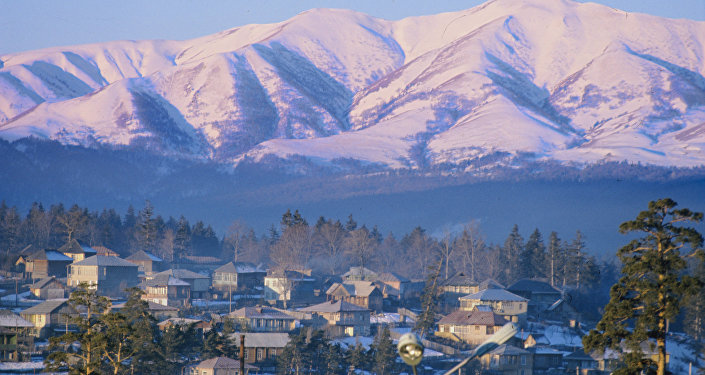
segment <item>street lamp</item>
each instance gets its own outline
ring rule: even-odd
[[[518,327],[513,323],[507,323],[500,329],[472,351],[470,355],[451,369],[447,371],[444,375],[450,375],[464,367],[468,362],[477,357],[480,357],[501,345],[515,335],[518,331]],[[417,375],[416,367],[421,361],[423,354],[424,348],[417,336],[412,333],[407,333],[400,338],[398,344],[398,352],[403,361],[412,367],[414,375]]]

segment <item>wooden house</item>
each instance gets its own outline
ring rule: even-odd
[[[18,265],[23,265],[26,278],[34,280],[40,280],[52,276],[59,278],[66,278],[68,265],[72,263],[73,259],[64,255],[56,250],[50,249],[44,249],[28,255],[23,255],[19,257],[16,263]]]
[[[531,279],[522,279],[505,288],[507,291],[523,297],[528,300],[528,305],[527,312],[529,316],[538,318],[540,314],[545,311],[558,300],[562,297],[561,292],[548,283],[541,280]]]
[[[526,314],[528,302],[526,298],[519,296],[502,289],[488,289],[459,298],[460,304],[460,310],[471,311],[478,305],[485,305],[490,306],[495,313],[503,316],[513,322],[523,324],[526,322]]]
[[[191,299],[203,299],[208,297],[208,292],[211,285],[211,280],[209,276],[198,273],[185,269],[170,269],[154,274],[146,279],[160,277],[164,275],[169,275],[186,282],[190,284]]]
[[[494,313],[491,309],[486,306],[478,306],[474,311],[467,311],[459,310],[451,313],[441,319],[438,323],[438,329],[435,333],[436,336],[447,338],[456,341],[462,341],[472,345],[478,345],[483,342],[504,326],[508,322],[504,317]]]
[[[81,261],[75,262],[69,266],[68,285],[74,287],[78,286],[82,281],[97,289],[99,294],[109,296],[121,296],[125,294],[125,289],[132,287],[137,286],[139,281],[138,276],[137,265],[118,257],[94,255]]]
[[[140,288],[146,292],[140,297],[144,300],[153,302],[159,304],[178,308],[191,305],[191,299],[190,284],[173,276],[167,274],[163,274],[144,281],[140,284]]]
[[[505,344],[504,343],[480,358],[483,369],[490,371],[492,374],[511,375],[533,375],[533,355],[527,350]]]
[[[217,357],[215,358],[207,359],[194,366],[189,366],[184,373],[190,375],[240,375],[240,361],[225,357]],[[259,368],[246,363],[245,366],[245,375],[247,375],[251,372],[256,372]]]
[[[243,307],[228,314],[228,318],[232,319],[241,329],[254,332],[291,332],[296,326],[296,319],[293,317],[279,310],[273,308],[256,306],[258,307]]]
[[[331,336],[366,336],[370,334],[370,310],[351,303],[341,300],[336,301],[329,301],[297,310],[303,313],[308,313],[312,315],[312,321],[316,320],[316,316],[321,317],[326,323],[326,327],[316,327],[319,328],[325,328]]]
[[[81,261],[89,257],[97,255],[97,251],[89,246],[81,245],[77,240],[73,239],[58,249],[58,251],[66,256],[71,257],[75,263],[76,262]]]
[[[440,289],[441,293],[439,303],[441,310],[442,311],[446,312],[455,310],[459,308],[459,298],[463,296],[479,292],[479,283],[473,278],[463,272],[458,272],[440,283]]]
[[[138,266],[138,273],[140,277],[148,277],[163,270],[163,263],[164,263],[162,259],[146,251],[141,250],[129,256],[124,259]]]
[[[264,299],[272,303],[282,303],[286,308],[294,304],[306,304],[314,301],[318,297],[316,294],[316,279],[311,276],[310,269],[306,272],[290,270],[270,270],[264,278]]]
[[[32,323],[26,320],[9,310],[4,309],[0,309],[0,361],[19,361],[18,353],[27,352],[33,350],[33,337],[30,333],[34,327]]]
[[[148,306],[147,309],[152,316],[154,316],[158,321],[162,321],[166,320],[170,318],[178,318],[178,314],[179,310],[178,308],[164,305],[150,301],[147,301]],[[124,308],[125,302],[117,304],[111,306],[111,310],[119,311]]]
[[[381,292],[371,281],[350,281],[342,283],[334,283],[326,292],[328,301],[335,301],[342,300],[346,302],[351,303],[370,310],[381,312],[383,305],[383,297]]]
[[[246,289],[253,289],[257,287],[263,288],[264,284],[264,279],[266,272],[253,264],[245,262],[230,262],[214,270],[212,284],[213,288],[223,292],[228,292]]]
[[[64,282],[60,281],[56,277],[52,276],[40,280],[36,282],[30,286],[30,290],[32,294],[41,299],[47,300],[48,299],[58,299],[67,297],[67,288]]]
[[[78,312],[69,304],[67,299],[57,299],[53,300],[48,300],[37,305],[20,312],[21,317],[33,324],[32,335],[41,339],[45,339],[50,336],[52,336],[56,333],[63,334],[71,325],[70,321],[72,317],[77,316]]]
[[[270,373],[276,373],[276,359],[283,351],[290,339],[288,333],[268,332],[237,332],[231,334],[229,337],[239,348],[242,335],[245,337],[244,354],[245,363],[254,365],[258,367],[263,371]]]

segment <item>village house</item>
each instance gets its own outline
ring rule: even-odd
[[[308,304],[315,301],[316,279],[311,276],[311,271],[275,270],[270,270],[264,278],[264,299],[273,304],[281,302],[284,307],[289,307],[293,304]]]
[[[20,312],[21,317],[33,324],[32,335],[41,339],[46,339],[47,337],[55,335],[55,332],[63,334],[67,328],[71,328],[71,317],[77,316],[78,312],[69,304],[67,299],[57,299],[53,300],[48,300],[37,305]]]
[[[374,282],[375,284],[381,291],[384,299],[392,300],[398,302],[407,298],[410,280],[395,273],[380,273]]]
[[[80,245],[78,241],[73,238],[57,250],[66,256],[71,257],[75,263],[76,262],[81,261],[91,256],[97,255],[97,251],[89,246]]]
[[[208,297],[208,292],[211,284],[210,277],[208,276],[185,269],[171,269],[154,274],[147,278],[161,277],[164,275],[169,275],[186,282],[190,284],[191,299],[203,299]]]
[[[140,284],[140,288],[146,292],[140,297],[144,300],[153,302],[159,304],[179,308],[191,305],[190,290],[190,284],[184,281],[167,274],[163,274],[149,279]]]
[[[149,277],[163,270],[163,263],[164,263],[162,259],[146,251],[141,250],[124,259],[126,260],[137,265],[138,265],[138,273],[139,277]]]
[[[459,298],[466,295],[477,293],[479,290],[479,283],[464,272],[460,271],[440,283],[441,296],[440,297],[439,304],[442,312],[446,312],[455,310],[459,308]]]
[[[533,375],[533,358],[531,353],[527,350],[515,347],[504,343],[480,358],[483,369],[491,371],[493,374],[510,375]]]
[[[383,305],[383,297],[381,292],[371,281],[350,281],[342,283],[334,283],[326,292],[328,301],[335,301],[342,300],[373,311],[381,312]]]
[[[533,361],[533,372],[536,374],[542,374],[552,369],[557,369],[563,367],[563,356],[567,353],[548,347],[534,347],[526,349],[532,355]]]
[[[17,361],[20,359],[18,354],[24,352],[28,352],[33,349],[33,337],[29,334],[34,327],[32,323],[26,320],[9,310],[4,309],[0,309],[0,361]]]
[[[83,282],[96,289],[99,294],[109,296],[120,296],[125,294],[125,289],[136,286],[139,281],[137,271],[138,266],[119,257],[105,256],[94,255],[81,261],[75,262],[69,266],[68,285],[74,287]]]
[[[276,309],[257,306],[259,307],[243,307],[227,315],[231,319],[243,330],[258,332],[291,332],[296,326],[296,319],[289,315]]]
[[[526,321],[527,299],[502,289],[488,289],[475,293],[460,298],[460,309],[466,311],[472,311],[477,305],[489,305],[495,313],[503,316],[509,320],[523,325]]]
[[[364,267],[350,267],[348,271],[342,275],[342,279],[344,282],[353,281],[369,281],[371,282],[377,280],[378,276],[378,273]]]
[[[207,359],[194,366],[190,367],[186,370],[186,374],[193,375],[240,375],[240,361],[225,357],[217,357],[215,358]],[[257,367],[245,363],[245,375],[248,375],[249,373],[258,371]]]
[[[478,287],[478,291],[481,291],[489,289],[505,289],[505,286],[493,279],[486,279],[480,283]]]
[[[276,373],[276,359],[283,351],[290,339],[288,333],[266,332],[249,332],[245,333],[238,332],[232,333],[229,337],[239,348],[240,344],[241,336],[245,335],[245,346],[244,355],[245,363],[255,365],[265,372],[272,373]]]
[[[521,279],[505,289],[510,292],[525,298],[529,301],[527,311],[528,315],[536,318],[561,298],[561,293],[560,291],[544,281],[532,279]]]
[[[30,286],[30,292],[37,297],[45,300],[50,299],[54,299],[65,298],[67,295],[67,288],[64,282],[58,280],[55,276],[51,276],[40,280],[36,282]]]
[[[118,256],[120,255],[116,252],[104,246],[93,246],[92,248],[96,251],[96,255],[109,256]]]
[[[438,323],[438,329],[435,333],[436,336],[447,338],[456,341],[462,341],[472,345],[478,345],[483,342],[500,329],[508,322],[505,318],[495,313],[487,306],[480,305],[475,307],[473,311],[458,310],[442,318]]]
[[[37,251],[29,255],[21,255],[18,259],[16,263],[21,269],[23,265],[25,277],[32,280],[40,280],[52,276],[59,278],[65,278],[67,275],[67,266],[73,262],[73,259],[64,255],[56,250],[50,249],[46,249]]]
[[[312,321],[318,316],[323,318],[327,324],[326,327],[316,327],[326,329],[328,334],[332,336],[368,336],[370,333],[370,310],[345,301],[339,300],[337,301],[329,301],[319,304],[303,308],[297,311],[312,314]]]
[[[263,288],[266,271],[262,270],[258,267],[251,263],[243,262],[230,262],[214,270],[212,284],[213,288],[226,293],[238,290],[246,289]]]
[[[170,318],[178,318],[179,308],[164,305],[150,301],[146,301],[148,305],[147,310],[157,321],[163,321]],[[111,310],[119,311],[125,307],[125,302],[111,305]]]
[[[568,372],[572,374],[586,375],[595,374],[598,370],[598,362],[591,356],[587,354],[582,350],[578,350],[569,354],[568,354],[563,357],[563,366],[566,370]]]

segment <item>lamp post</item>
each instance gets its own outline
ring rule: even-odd
[[[500,330],[496,332],[471,352],[469,356],[445,373],[444,375],[450,375],[457,371],[458,372],[474,358],[480,357],[506,342],[518,332],[518,327],[513,323],[506,323]],[[397,346],[399,354],[403,361],[412,367],[414,375],[417,375],[416,366],[420,363],[423,356],[424,348],[417,336],[412,333],[407,333],[400,338]]]

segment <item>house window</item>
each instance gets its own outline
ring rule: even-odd
[[[475,331],[478,332],[479,332],[480,328],[480,326],[475,326]]]
[[[258,361],[261,360],[262,360],[263,356],[263,349],[257,349],[257,352],[256,357]]]
[[[526,365],[526,356],[521,356],[521,365]]]

